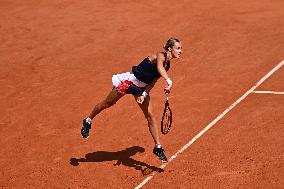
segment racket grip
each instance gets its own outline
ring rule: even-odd
[[[166,101],[168,101],[168,94],[166,92],[165,96],[166,94]]]

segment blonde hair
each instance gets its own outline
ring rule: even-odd
[[[168,49],[173,47],[175,43],[176,42],[180,42],[180,40],[174,37],[171,37],[170,40],[169,38],[163,48],[167,51]]]

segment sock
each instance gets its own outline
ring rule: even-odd
[[[162,148],[161,144],[156,144],[156,146],[154,147],[158,148]]]
[[[91,124],[92,122],[91,118],[87,117],[86,120],[87,123]]]

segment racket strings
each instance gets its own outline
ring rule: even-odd
[[[168,133],[171,127],[172,117],[171,112],[171,110],[168,105],[165,109],[165,110],[162,123],[162,133],[164,134]]]

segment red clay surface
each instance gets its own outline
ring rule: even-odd
[[[161,164],[152,154],[153,142],[142,113],[131,96],[126,96],[113,107],[100,114],[94,121],[94,125],[89,139],[85,140],[80,136],[81,121],[91,110],[93,106],[107,94],[112,87],[111,75],[127,71],[146,56],[160,50],[164,42],[173,35],[181,39],[184,51],[181,59],[172,63],[170,75],[174,82],[174,87],[170,101],[174,116],[173,128],[167,136],[161,136],[161,140],[169,157],[190,140],[215,118],[256,83],[263,76],[284,59],[284,1],[250,0],[240,2],[223,0],[183,1],[113,1],[35,0],[26,1],[12,0],[1,0],[0,5],[0,103],[1,107],[0,122],[1,144],[0,163],[1,171],[0,184],[2,188],[133,188],[140,184],[151,170],[158,171]],[[166,167],[164,171],[155,175],[144,187],[149,188],[284,188],[284,150],[284,95],[275,95],[251,94],[204,135]],[[256,90],[283,91],[284,72],[282,67]],[[163,81],[160,81],[151,94],[157,119],[159,119],[163,108]]]

